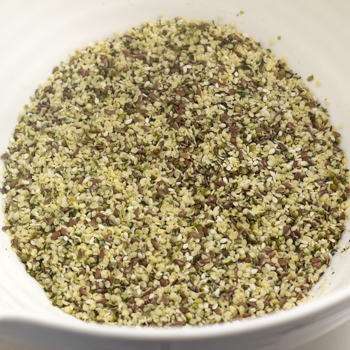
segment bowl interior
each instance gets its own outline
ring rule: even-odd
[[[340,132],[344,135],[341,147],[350,155],[350,140],[345,136],[350,134],[349,112],[350,108],[349,89],[350,67],[348,60],[348,48],[346,44],[350,41],[350,27],[344,6],[350,11],[349,5],[316,0],[305,2],[301,0],[290,2],[261,1],[201,0],[188,0],[166,1],[162,0],[92,1],[77,0],[73,2],[65,0],[61,1],[40,2],[40,5],[22,2],[20,8],[14,2],[3,3],[0,18],[0,47],[7,49],[0,57],[0,150],[2,154],[5,150],[12,132],[17,122],[18,113],[33,95],[38,83],[44,82],[51,73],[52,68],[68,58],[68,54],[77,47],[81,47],[95,40],[113,36],[114,31],[121,32],[132,26],[139,26],[144,19],[156,19],[161,12],[168,18],[177,16],[195,19],[200,18],[225,23],[236,22],[238,30],[245,32],[261,42],[262,46],[276,52],[277,57],[288,56],[288,66],[301,75],[303,79],[324,106],[326,97],[332,102],[328,109],[334,126],[344,125]],[[22,264],[11,250],[9,237],[4,232],[0,236],[0,273],[2,277],[0,288],[0,314],[5,311],[25,311],[39,315],[45,315],[64,321],[67,325],[80,322],[52,306],[35,280],[26,273]],[[331,296],[341,288],[350,288],[350,275],[347,271],[350,260],[350,250],[345,250],[334,257],[330,268],[314,289],[316,299],[326,295]],[[343,248],[349,243],[350,233],[343,236]],[[316,79],[312,82],[306,82],[306,78],[312,74]],[[270,38],[277,40],[274,46],[269,45]],[[316,86],[315,81],[323,82],[321,87]]]

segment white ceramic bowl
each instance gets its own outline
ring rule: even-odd
[[[4,152],[17,120],[18,112],[33,94],[38,83],[45,81],[54,66],[66,59],[70,51],[101,38],[112,36],[113,31],[122,31],[131,26],[138,26],[143,19],[156,19],[161,12],[168,17],[182,16],[194,19],[199,18],[218,20],[218,15],[224,15],[224,22],[236,21],[239,29],[259,40],[264,47],[269,47],[269,40],[283,37],[272,48],[278,56],[288,55],[288,64],[305,78],[313,73],[315,81],[308,84],[323,105],[326,97],[333,103],[329,108],[334,126],[344,123],[342,147],[350,154],[350,124],[347,120],[350,112],[350,67],[349,63],[350,21],[350,1],[307,0],[282,1],[272,0],[246,0],[242,1],[226,0],[130,0],[108,1],[71,0],[32,1],[0,2],[0,152]],[[183,349],[235,349],[288,350],[328,332],[350,318],[350,250],[336,255],[328,272],[322,281],[329,284],[322,298],[319,294],[321,284],[316,285],[314,300],[292,310],[241,322],[196,328],[149,329],[112,327],[83,323],[52,306],[35,280],[25,273],[24,265],[19,262],[10,247],[10,238],[1,232],[0,239],[0,337],[38,350],[55,349]],[[342,241],[346,247],[350,237],[347,233]],[[322,81],[322,87],[316,87],[315,80]],[[242,10],[244,15],[236,16]]]

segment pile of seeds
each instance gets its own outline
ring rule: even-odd
[[[126,325],[202,325],[264,315],[281,309],[289,309],[307,299],[308,291],[326,270],[345,227],[345,210],[350,192],[345,154],[338,146],[340,134],[332,130],[326,110],[320,106],[297,74],[247,35],[236,31],[233,27],[177,19],[146,22],[141,29],[136,28],[76,51],[68,62],[62,63],[36,92],[17,125],[8,152],[2,156],[5,163],[5,184],[2,190],[7,224],[3,229],[11,235],[13,248],[25,265],[27,270],[41,285],[54,305],[83,320]]]

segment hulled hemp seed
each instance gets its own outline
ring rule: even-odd
[[[229,26],[177,18],[145,22],[142,28],[134,28],[76,51],[69,60],[54,68],[51,76],[36,92],[20,117],[7,153],[3,154],[5,181],[2,189],[6,226],[2,228],[11,236],[13,249],[25,265],[28,273],[38,281],[54,305],[82,320],[132,326],[203,325],[259,316],[283,309],[289,309],[308,299],[308,292],[327,269],[345,228],[345,213],[349,205],[346,201],[350,192],[345,153],[339,148],[340,134],[332,130],[327,112],[316,100],[298,76],[285,63],[248,36]]]

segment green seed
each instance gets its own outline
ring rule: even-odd
[[[22,253],[20,257],[20,258],[24,263],[28,261],[30,257],[29,256],[28,254],[24,253]]]
[[[292,214],[292,215],[294,218],[298,218],[299,214],[299,212],[298,211],[294,211]]]

